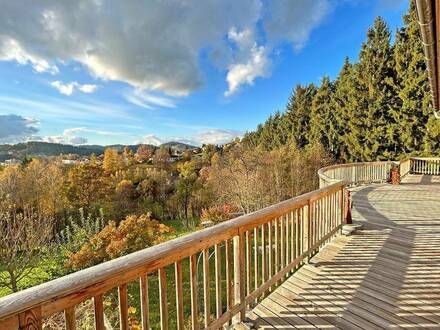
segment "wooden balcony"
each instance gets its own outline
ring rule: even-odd
[[[386,184],[368,185],[353,189],[353,221],[364,224],[364,229],[351,236],[339,236],[326,245],[319,253],[256,306],[249,315],[256,327],[270,329],[280,328],[309,329],[382,329],[397,328],[414,329],[427,328],[436,329],[440,328],[440,183],[440,178],[426,175],[408,175],[399,186]]]
[[[337,165],[320,170],[320,189],[218,225],[72,274],[0,299],[0,329],[41,329],[47,317],[64,313],[64,328],[77,329],[77,307],[87,300],[93,300],[95,329],[106,329],[103,299],[110,291],[116,289],[119,296],[119,329],[129,329],[128,287],[138,289],[141,308],[142,328],[198,328],[217,329],[226,326],[244,327],[249,321],[255,328],[323,328],[366,329],[439,327],[440,321],[440,226],[440,179],[440,159],[414,158],[397,163],[383,162]],[[353,220],[364,224],[364,229],[351,236],[341,236],[340,231],[349,208],[345,197],[348,186],[352,194]],[[397,165],[405,183],[400,185],[386,184],[391,168]],[[158,295],[159,305],[155,308],[151,302],[152,295]],[[188,277],[184,276],[186,267],[189,271]]]

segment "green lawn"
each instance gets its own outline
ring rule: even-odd
[[[18,282],[18,286],[20,290],[22,290],[45,282],[51,279],[51,276],[46,270],[50,264],[51,261],[45,260],[40,267],[34,268],[30,274],[30,275],[24,278]],[[0,287],[0,297],[5,296],[13,292],[8,288]],[[8,277],[8,273],[4,272],[0,272],[0,278]]]

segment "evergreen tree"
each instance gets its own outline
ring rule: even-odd
[[[357,115],[358,107],[358,94],[354,67],[350,62],[348,58],[345,58],[344,64],[335,82],[335,90],[333,99],[335,111],[335,125],[337,130],[338,144],[334,154],[336,159],[340,159],[346,162],[355,161],[352,155],[351,151],[354,146],[360,146],[356,143],[351,143],[351,139],[357,141],[358,137],[361,133],[356,134],[353,127],[358,119]]]
[[[393,49],[390,43],[390,32],[387,25],[382,18],[378,17],[375,21],[374,26],[368,30],[367,40],[362,46],[358,62],[355,66],[356,84],[358,100],[357,101],[358,109],[349,120],[349,127],[351,131],[348,133],[350,145],[350,152],[355,160],[362,161],[369,161],[377,159],[387,159],[396,157],[397,145],[395,138],[396,124],[392,115],[396,111],[397,105],[396,86],[395,82],[396,78],[394,66]]]
[[[310,117],[313,98],[316,93],[316,87],[312,84],[305,86],[297,85],[289,99],[286,109],[286,129],[288,129],[288,138],[295,143],[298,148],[301,148],[308,144],[308,133],[310,126]]]
[[[326,151],[330,151],[333,155],[335,154],[339,144],[338,137],[339,134],[335,114],[334,85],[328,76],[323,78],[322,82],[313,99],[311,109],[310,128],[308,134],[308,139],[311,144],[321,144]]]
[[[397,31],[394,53],[398,86],[399,105],[394,114],[394,119],[398,124],[395,139],[399,141],[399,153],[406,154],[416,153],[421,151],[423,147],[423,139],[426,134],[426,125],[429,117],[432,113],[429,108],[429,104],[431,100],[430,88],[427,76],[424,58],[423,47],[420,36],[420,29],[418,25],[415,4],[411,1],[409,12],[403,18],[404,26]]]

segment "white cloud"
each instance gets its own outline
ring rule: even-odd
[[[311,31],[321,23],[326,16],[331,11],[332,7],[329,0],[278,0],[272,2],[272,5],[268,7],[267,13],[263,23],[268,38],[272,43],[276,43],[286,41],[291,43],[294,49],[298,51],[304,47],[309,38]]]
[[[32,118],[28,118],[21,116],[13,114],[7,115],[0,115],[0,143],[15,143],[20,142],[38,132],[38,120]]]
[[[149,134],[145,136],[140,140],[135,143],[142,144],[148,144],[156,146],[162,145],[160,144],[167,142],[167,141],[161,139],[155,135],[153,134]]]
[[[177,107],[175,103],[171,98],[154,95],[145,91],[139,89],[135,89],[129,92],[124,95],[126,100],[131,103],[140,107],[148,109],[153,109],[157,107],[173,108]]]
[[[76,127],[72,128],[64,129],[62,135],[51,136],[39,137],[34,136],[29,139],[33,140],[38,139],[38,140],[46,142],[77,145],[82,145],[88,143],[88,138],[83,136],[88,134],[106,136],[129,136],[129,134],[124,132],[107,131],[99,130],[83,127]]]
[[[51,83],[51,86],[55,88],[62,94],[69,96],[73,93],[74,87],[73,83],[71,83],[65,84],[59,81],[55,81]]]
[[[76,82],[64,83],[60,81],[53,81],[52,83],[51,81],[51,86],[58,90],[60,93],[69,96],[73,94],[75,90],[78,90],[84,93],[93,93],[97,90],[98,86],[93,84],[85,84],[83,85]]]
[[[52,74],[56,74],[59,72],[58,68],[54,65],[50,65],[48,61],[44,59],[37,55],[30,54],[24,50],[18,41],[10,37],[6,36],[0,36],[0,60],[5,61],[15,61],[21,65],[31,64],[35,71],[40,72],[47,72]]]
[[[237,137],[243,137],[243,132],[235,130],[223,129],[208,129],[210,130],[203,131],[188,137],[165,137],[161,138],[154,134],[149,134],[145,136],[141,139],[135,142],[139,144],[149,144],[157,146],[167,142],[176,142],[187,143],[185,144],[200,146],[204,144],[212,144],[221,145],[232,141]]]
[[[70,136],[60,135],[58,136],[46,136],[42,137],[38,136],[34,136],[28,139],[28,141],[39,141],[51,143],[65,144],[78,145],[82,145],[87,143],[88,139],[84,137],[76,136]]]
[[[93,93],[97,90],[98,86],[93,84],[89,84],[79,85],[79,83],[77,87],[81,92],[86,93]]]
[[[236,92],[241,85],[245,84],[252,85],[255,79],[259,77],[266,77],[269,73],[270,62],[268,58],[264,46],[257,47],[255,43],[250,50],[251,55],[247,62],[234,64],[230,66],[226,79],[228,83],[228,90],[223,94],[226,96],[230,96]]]
[[[206,131],[198,133],[192,137],[192,140],[196,142],[197,145],[204,144],[214,144],[221,145],[230,142],[239,136],[240,138],[243,136],[243,132],[234,130],[222,129],[211,129]]]
[[[81,132],[88,133],[90,133],[105,136],[124,136],[128,135],[128,134],[124,132],[106,131],[93,129],[82,127],[76,127],[74,128],[69,128],[64,130],[63,133],[64,136],[72,136]]]
[[[134,0],[127,2],[116,0],[97,1],[91,0],[66,1],[43,0],[28,2],[25,7],[20,1],[3,1],[0,13],[0,60],[15,61],[21,64],[30,64],[38,72],[58,72],[57,66],[72,62],[81,65],[97,78],[124,82],[141,90],[161,92],[171,95],[186,95],[203,85],[203,75],[200,69],[199,59],[204,52],[208,53],[226,74],[230,95],[242,84],[252,84],[257,77],[266,77],[270,72],[270,55],[278,43],[288,41],[297,49],[303,47],[312,31],[330,10],[330,0],[284,0],[270,1],[254,0],[156,1]],[[96,87],[82,85],[81,92],[94,92]],[[152,103],[138,98],[134,101],[148,107]],[[66,87],[63,92],[72,94],[76,88]],[[259,33],[261,26],[264,30],[263,36]]]

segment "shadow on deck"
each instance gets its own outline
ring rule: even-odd
[[[440,329],[440,177],[410,175],[398,186],[383,184],[364,186],[353,189],[353,221],[364,223],[364,229],[353,236],[339,236],[330,243],[306,265],[289,278],[250,312],[248,316],[256,328],[273,329],[344,329],[425,328]]]

